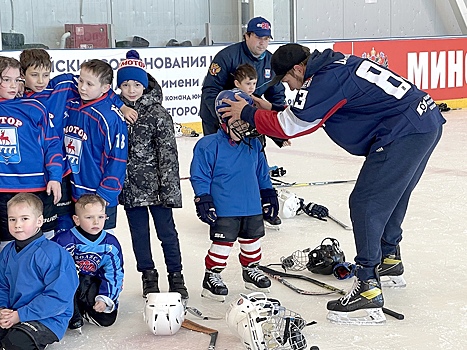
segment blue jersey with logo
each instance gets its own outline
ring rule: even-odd
[[[79,99],[67,102],[64,120],[65,124],[65,134],[64,139],[66,155],[72,171],[71,175],[72,193],[73,199],[77,200],[83,193],[93,193],[98,195],[108,202],[110,207],[118,205],[118,196],[122,189],[126,171],[127,151],[127,126],[121,111],[109,100],[108,93],[99,98],[85,104]]]
[[[112,300],[116,309],[118,306],[118,298],[122,290],[124,273],[123,268],[123,259],[121,247],[116,237],[106,231],[102,231],[98,239],[93,242],[84,237],[75,227],[71,229],[60,233],[51,239],[67,250],[71,254],[80,273],[97,277],[101,280],[100,288],[98,294]]]
[[[10,100],[0,99],[0,192],[36,192],[45,190],[48,181],[54,180],[61,182],[63,165],[62,147],[59,136],[51,125],[49,113],[43,104],[34,99],[14,99]]]

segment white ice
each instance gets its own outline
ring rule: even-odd
[[[413,194],[403,227],[404,231],[401,250],[406,272],[407,288],[398,290],[384,290],[385,306],[404,314],[405,318],[402,322],[388,316],[386,324],[379,326],[348,326],[331,324],[326,319],[326,302],[338,295],[316,296],[300,295],[273,280],[270,296],[279,299],[284,306],[299,313],[308,321],[317,321],[316,325],[306,327],[304,331],[309,346],[316,345],[322,350],[361,349],[387,350],[418,349],[467,349],[467,301],[466,245],[467,239],[466,191],[467,167],[467,111],[453,110],[443,114],[447,120],[442,138],[430,161],[422,179]],[[143,322],[143,303],[140,274],[136,270],[126,218],[120,207],[116,235],[123,246],[125,261],[125,279],[117,322],[109,328],[101,328],[85,323],[82,336],[69,330],[60,343],[52,345],[48,349],[208,349],[209,336],[182,329],[175,336],[153,336]],[[204,257],[209,246],[208,227],[197,219],[193,202],[193,193],[188,180],[182,180],[184,207],[173,211],[181,243],[185,279],[190,295],[189,305],[196,307],[206,314],[224,317],[229,302],[245,291],[238,259],[238,245],[234,248],[222,276],[229,288],[229,294],[225,304],[201,298],[201,283],[204,272]],[[283,166],[287,171],[284,181],[306,182],[356,179],[363,158],[349,155],[337,146],[321,131],[292,141],[292,146],[280,150],[270,141],[267,150],[269,164]],[[321,221],[303,215],[284,221],[280,231],[268,230],[263,242],[263,264],[278,263],[281,257],[289,255],[296,250],[317,246],[325,236],[338,238],[348,261],[352,261],[355,254],[353,234],[334,223]],[[300,197],[327,206],[331,214],[350,225],[348,199],[353,184],[335,184],[333,185],[291,188]],[[224,320],[200,320],[188,314],[189,319],[219,331],[216,349],[240,350],[244,349],[241,343],[229,330]],[[181,176],[188,176],[193,147],[198,138],[181,137],[178,141]],[[167,291],[166,273],[159,242],[153,233],[153,253],[160,276],[161,291]],[[339,281],[332,276],[313,275],[305,270],[306,275],[343,289],[348,289],[352,284],[351,280]],[[319,292],[320,288],[304,281],[288,280],[301,288]]]

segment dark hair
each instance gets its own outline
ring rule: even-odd
[[[10,67],[10,68],[14,68],[21,69],[21,65],[19,61],[17,59],[9,57],[1,56],[0,57],[0,74],[2,74],[4,70]]]
[[[50,72],[52,67],[51,58],[47,51],[43,49],[35,49],[27,49],[22,51],[20,55],[20,60],[22,73],[25,74],[27,69],[30,67],[36,68],[40,68],[42,67]]]
[[[254,67],[248,63],[244,63],[246,64],[242,64],[237,67],[234,73],[234,79],[238,81],[238,82],[242,82],[245,79],[257,79],[258,77],[257,73]]]
[[[89,70],[93,75],[97,77],[102,85],[107,84],[112,84],[113,78],[113,71],[111,66],[107,63],[101,60],[96,59],[92,59],[81,64],[80,68],[83,69]]]
[[[43,203],[39,197],[36,194],[22,192],[17,194],[13,197],[7,202],[7,210],[11,207],[15,205],[17,205],[21,203],[27,203],[28,205],[32,210],[34,214],[38,217],[42,215],[43,213]]]
[[[105,200],[101,197],[95,194],[83,194],[78,200],[75,204],[75,208],[85,208],[85,206],[89,204],[100,203],[105,210],[106,203]]]

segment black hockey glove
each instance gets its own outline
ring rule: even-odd
[[[217,220],[217,216],[215,208],[213,203],[213,199],[211,195],[206,194],[199,196],[195,197],[194,201],[195,203],[197,215],[199,219],[203,222],[209,224],[207,225],[213,226]]]
[[[318,219],[324,221],[328,221],[324,218],[328,216],[329,212],[327,208],[321,205],[311,202],[305,205],[304,200],[300,198],[300,209],[305,213],[310,216]]]
[[[278,216],[279,204],[276,190],[272,188],[268,188],[266,189],[262,189],[260,190],[262,206],[263,210],[263,218],[266,219],[273,219],[277,217]]]
[[[281,177],[285,175],[286,174],[286,170],[282,167],[278,167],[276,166],[275,168],[270,170],[270,176],[273,177]]]

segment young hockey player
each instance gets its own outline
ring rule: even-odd
[[[234,74],[234,83],[236,87],[246,93],[247,95],[252,96],[256,88],[258,77],[257,73],[254,67],[250,63],[246,63],[237,67]],[[281,223],[281,217],[277,216],[273,218],[266,216],[265,215],[264,219],[268,224],[279,227]],[[283,141],[282,146],[286,146],[290,145],[290,141]],[[269,169],[271,176],[272,174],[271,169]],[[263,138],[264,143],[264,136],[259,136]]]
[[[50,80],[52,65],[51,58],[47,51],[43,49],[34,48],[23,50],[20,55],[21,70],[25,81],[25,86],[23,97],[32,98],[36,99],[44,104],[50,113],[51,121],[60,139],[63,146],[63,153],[65,156],[64,134],[63,130],[64,124],[64,114],[67,101],[79,97],[78,88],[78,76],[70,74],[60,74]],[[53,215],[59,216],[55,221],[51,220],[47,220],[42,229],[47,233],[51,229],[55,228],[55,232],[69,229],[73,227],[73,221],[71,217],[73,211],[73,207],[71,198],[70,169],[65,157],[64,164],[62,186],[62,197],[60,201],[53,210]],[[126,119],[131,119],[136,112],[132,109],[124,105],[117,95],[110,89],[109,94],[113,103],[120,108]],[[45,214],[49,213],[47,206],[44,210]]]
[[[125,176],[127,153],[127,128],[124,117],[120,111],[111,101],[108,94],[113,78],[113,71],[109,64],[101,60],[93,59],[82,64],[78,84],[79,98],[68,102],[66,106],[65,129],[65,134],[64,138],[67,157],[72,170],[71,177],[72,199],[77,200],[83,193],[94,193],[102,197],[106,202],[106,213],[108,217],[104,229],[115,229],[117,212],[118,196],[122,188]]]
[[[7,350],[24,349],[44,349],[49,344],[59,341],[64,335],[69,321],[73,313],[73,298],[78,284],[78,280],[74,263],[69,254],[61,247],[45,238],[41,229],[43,221],[43,204],[39,197],[30,193],[19,193],[8,201],[8,226],[14,241],[8,244],[0,254],[0,339],[2,348]]]
[[[74,312],[69,324],[69,329],[80,329],[83,325],[83,317],[97,325],[106,327],[112,325],[116,320],[119,304],[118,300],[123,284],[123,261],[122,250],[117,238],[103,229],[106,218],[105,209],[105,201],[96,194],[83,194],[74,205],[76,214],[72,216],[77,227],[59,233],[51,239],[64,247],[71,255],[78,269],[79,279],[79,285],[74,298]]]
[[[120,89],[123,102],[137,111],[139,116],[137,120],[128,126],[128,137],[129,150],[125,183],[119,200],[124,206],[128,221],[132,240],[133,249],[137,263],[137,270],[142,273],[143,297],[150,293],[159,293],[158,274],[152,258],[149,219],[149,211],[154,223],[157,235],[161,243],[168,275],[169,292],[180,292],[183,299],[188,299],[188,294],[184,281],[179,240],[173,217],[173,208],[180,208],[182,204],[180,185],[178,156],[172,117],[162,105],[162,89],[154,78],[145,71],[145,66],[136,50],[129,50],[126,55],[127,59],[121,62],[117,75],[117,83]]]
[[[268,292],[271,282],[257,267],[262,256],[260,240],[264,235],[263,215],[270,218],[276,218],[278,211],[277,193],[272,187],[267,164],[261,143],[257,138],[247,138],[257,134],[245,122],[235,123],[229,118],[220,117],[221,127],[216,134],[206,136],[199,140],[195,146],[190,171],[190,180],[194,191],[197,214],[200,220],[210,225],[210,238],[212,242],[205,259],[205,272],[202,295],[223,302],[229,291],[219,273],[226,267],[228,258],[235,241],[239,241],[240,249],[239,259],[243,270],[242,275],[246,288]],[[245,93],[238,90],[221,92],[216,102],[220,104],[223,97],[234,99],[236,94],[249,98]]]
[[[428,161],[442,134],[442,125],[445,121],[435,103],[429,95],[393,72],[366,59],[326,49],[322,52],[315,50],[312,54],[308,48],[298,44],[287,44],[278,48],[272,58],[272,67],[277,75],[274,81],[287,83],[292,90],[298,89],[294,104],[284,109],[260,99],[254,101],[264,109],[259,110],[248,105],[247,101],[225,101],[232,106],[221,110],[236,120],[240,118],[256,126],[259,132],[279,137],[297,137],[311,133],[321,127],[339,145],[352,154],[366,157],[349,201],[357,254],[355,260],[357,267],[355,284],[348,294],[339,299],[327,302],[328,318],[331,322],[344,323],[372,324],[384,322],[385,318],[381,308],[384,304],[380,276],[391,277],[391,286],[406,286],[402,276],[404,271],[399,246],[402,236],[401,225],[405,216],[411,194],[420,179]]]
[[[61,198],[61,182],[63,171],[63,162],[62,145],[56,131],[51,125],[48,111],[44,105],[35,99],[24,99],[16,98],[19,88],[23,84],[20,71],[20,62],[13,58],[0,56],[0,142],[2,146],[0,152],[0,248],[13,239],[8,230],[6,203],[18,192],[29,192],[36,193],[45,204],[46,208],[52,208]],[[49,219],[53,210],[49,209],[45,216]]]

